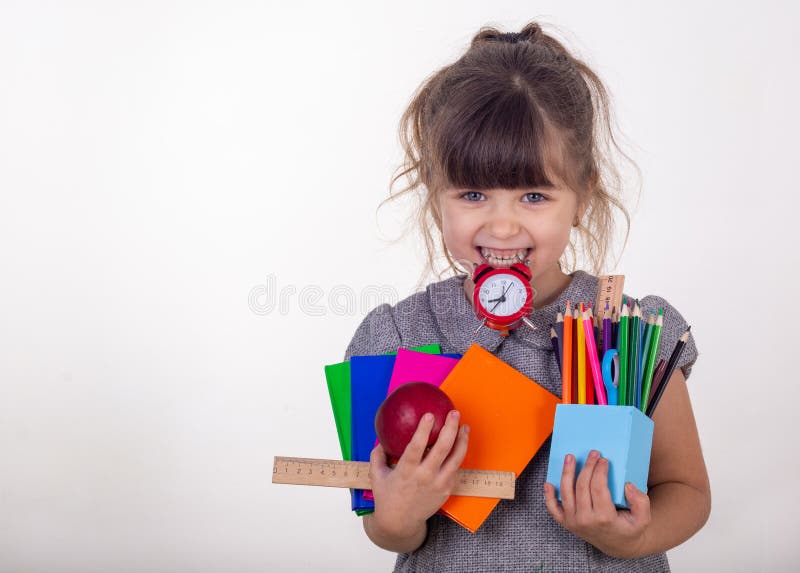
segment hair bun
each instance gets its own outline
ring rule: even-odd
[[[523,41],[536,42],[537,36],[541,33],[541,29],[537,23],[529,23],[519,32],[501,32],[494,28],[482,28],[474,37],[471,44],[474,46],[479,43],[486,42],[496,42],[517,43]]]

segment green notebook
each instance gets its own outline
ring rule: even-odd
[[[328,389],[343,460],[351,460],[351,404],[350,365],[349,361],[324,366],[325,375]],[[433,354],[441,354],[441,348],[437,343],[413,348],[411,350]],[[356,510],[357,515],[362,515],[373,512],[371,510]]]

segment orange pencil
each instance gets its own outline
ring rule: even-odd
[[[571,404],[573,399],[572,394],[572,342],[573,319],[570,307],[570,301],[567,301],[563,324],[563,339],[562,361],[562,403],[567,404]]]
[[[583,302],[580,305],[580,313],[576,308],[575,312],[576,316],[576,321],[575,325],[577,333],[578,385],[578,404],[586,404],[586,338],[584,328],[581,327],[581,315],[583,311]]]

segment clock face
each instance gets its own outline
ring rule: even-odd
[[[489,313],[496,316],[510,316],[520,311],[526,302],[527,291],[521,278],[511,274],[497,274],[487,278],[480,286],[479,295],[479,300],[484,309]]]

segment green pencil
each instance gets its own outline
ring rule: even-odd
[[[627,378],[628,362],[628,338],[629,312],[627,302],[624,300],[619,321],[619,336],[620,340],[619,347],[619,363],[620,371],[618,377],[618,405],[628,406]]]
[[[641,340],[640,331],[640,326],[641,310],[636,300],[631,317],[630,354],[628,368],[628,396],[629,404],[638,408],[640,407],[640,394],[641,388],[638,382],[638,374],[640,359]]]
[[[641,355],[640,362],[640,366],[637,379],[640,388],[643,388],[644,376],[647,362],[649,358],[648,353],[650,346],[652,334],[655,322],[655,315],[654,311],[650,311],[649,315],[646,320],[642,316],[642,321],[644,328],[644,332]]]
[[[652,335],[652,338],[648,355],[647,368],[645,372],[642,393],[641,411],[645,413],[648,404],[655,366],[657,360],[661,333],[663,325],[663,307],[659,312]]]

